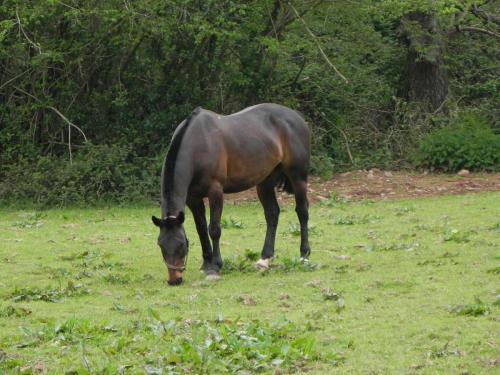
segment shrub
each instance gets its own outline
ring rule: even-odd
[[[455,172],[463,168],[475,171],[496,171],[500,170],[500,135],[495,134],[484,119],[472,113],[467,113],[455,124],[446,126],[440,129],[433,131],[423,138],[421,143],[413,158],[418,167],[430,169],[432,171]]]
[[[334,163],[332,158],[325,154],[319,153],[313,153],[311,157],[311,174],[318,176],[323,179],[328,179],[333,175],[334,167]]]
[[[0,184],[0,202],[5,204],[25,202],[30,204],[34,203],[42,206],[62,206],[80,204],[94,204],[98,202],[134,202],[155,199],[159,193],[159,177],[161,166],[161,160],[156,158],[138,158],[126,147],[88,144],[75,155],[72,165],[67,159],[47,156],[40,157],[36,160],[28,160],[22,159],[15,165],[10,165],[2,177]]]

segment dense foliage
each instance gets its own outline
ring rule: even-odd
[[[461,169],[495,171],[500,170],[500,135],[494,133],[484,120],[478,119],[473,114],[468,114],[457,124],[441,128],[433,131],[424,137],[418,150],[415,157],[417,165],[434,171],[455,172]]]
[[[48,203],[92,202],[99,199],[153,198],[151,184],[155,181],[173,129],[197,105],[227,114],[259,102],[278,102],[300,110],[307,117],[314,131],[313,172],[326,175],[334,169],[405,166],[421,138],[432,129],[452,123],[471,107],[476,108],[495,132],[500,128],[499,5],[492,1],[385,1],[361,0],[355,8],[348,0],[334,1],[310,0],[292,2],[277,0],[234,1],[160,0],[123,1],[67,0],[4,0],[0,5],[0,201],[24,199]]]

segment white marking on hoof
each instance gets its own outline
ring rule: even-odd
[[[309,263],[309,259],[308,258],[300,257],[300,262],[305,263]]]
[[[206,276],[206,280],[209,281],[216,281],[220,279],[220,275],[216,273],[211,273]]]
[[[259,269],[264,270],[269,268],[270,263],[270,259],[268,258],[266,259],[261,259],[258,261],[257,261],[255,265],[257,269]]]

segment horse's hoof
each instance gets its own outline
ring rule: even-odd
[[[257,261],[255,265],[257,269],[262,270],[264,270],[269,269],[270,263],[270,258],[266,258],[268,259],[261,259],[258,261]]]
[[[206,280],[209,281],[216,281],[220,279],[220,275],[217,273],[208,273],[206,277]]]
[[[304,263],[309,263],[309,259],[304,257],[300,257],[300,262],[306,264]]]
[[[200,269],[200,271],[206,273],[210,271],[211,269],[211,264],[207,262],[204,261],[201,266]]]

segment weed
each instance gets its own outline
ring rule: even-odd
[[[468,304],[457,305],[451,308],[451,311],[453,314],[465,316],[473,316],[475,317],[484,315],[488,315],[490,312],[490,307],[483,303],[479,297],[476,297],[474,303]]]
[[[453,355],[456,356],[462,356],[463,354],[460,350],[456,349],[449,349],[449,342],[447,342],[444,346],[440,348],[435,346],[427,353],[427,356],[432,359],[436,359],[445,357]]]
[[[16,289],[7,297],[12,299],[13,302],[28,301],[39,301],[52,302],[54,303],[63,301],[65,297],[74,297],[89,294],[90,290],[84,287],[80,284],[75,284],[71,281],[68,281],[67,286],[65,287],[40,289],[38,288],[28,288]]]
[[[102,277],[104,281],[110,284],[120,284],[125,285],[130,283],[130,276],[127,275],[117,274],[108,273]]]
[[[347,199],[340,196],[334,191],[332,191],[327,199],[323,199],[318,203],[322,206],[329,207],[338,207],[342,208],[342,206],[347,204],[351,202]]]
[[[230,216],[228,220],[226,217],[222,217],[221,224],[222,228],[227,229],[244,229],[244,226],[241,219],[237,217]]]
[[[104,323],[96,326],[89,321],[72,319],[58,324],[49,324],[37,329],[21,327],[22,334],[16,347],[32,347],[47,343],[53,346],[64,346],[88,340],[91,344],[109,355],[120,353],[127,355],[134,354],[147,354],[146,367],[136,367],[132,371],[146,370],[147,373],[154,373],[155,369],[168,369],[172,373],[234,373],[244,371],[271,371],[278,368],[296,373],[306,363],[322,363],[337,364],[344,359],[341,355],[318,347],[314,337],[307,329],[284,319],[273,323],[262,321],[228,321],[219,315],[215,321],[205,320],[162,320],[158,311],[148,308],[149,319],[131,322],[125,327],[115,327]],[[132,337],[123,336],[125,332]]]
[[[237,301],[244,305],[249,306],[255,306],[256,304],[255,298],[251,296],[246,294],[243,294],[237,297]]]
[[[495,267],[487,270],[487,273],[496,274],[496,275],[500,274],[500,266],[496,267]]]
[[[489,231],[498,232],[500,233],[500,222],[498,222],[493,225],[489,227],[488,228]]]
[[[435,266],[437,267],[442,266],[445,264],[441,261],[439,261],[432,259],[430,260],[426,260],[417,262],[417,265],[420,266],[425,266],[430,265]]]
[[[313,263],[309,261],[304,261],[300,259],[302,258],[296,257],[290,258],[282,258],[282,264],[277,265],[270,270],[278,270],[284,272],[300,271],[303,272],[311,272],[321,268],[322,266],[317,263]]]
[[[19,317],[24,317],[30,315],[32,312],[29,308],[21,306],[16,306],[10,305],[0,310],[0,317],[12,317],[10,316]]]
[[[94,270],[101,270],[105,269],[107,270],[120,269],[124,269],[124,264],[121,262],[112,262],[107,259],[111,256],[109,254],[103,253],[99,250],[86,250],[86,251],[70,254],[72,255],[62,256],[58,258],[65,261],[74,261],[78,260],[82,262],[77,266],[84,268],[84,270],[76,275],[76,278],[79,279],[92,276],[92,272],[89,271],[89,269]]]
[[[244,273],[254,271],[255,269],[252,259],[251,261],[248,257],[240,255],[235,257],[229,258],[224,259],[224,266],[222,269],[222,273],[225,274],[235,272],[239,272]]]
[[[330,301],[334,301],[336,305],[336,311],[339,312],[345,308],[345,302],[340,293],[335,292],[329,288],[324,288],[320,290],[322,291],[321,292],[324,300]]]
[[[409,292],[412,288],[414,285],[414,283],[410,281],[390,280],[386,280],[388,281],[376,281],[373,286],[379,289],[386,290],[393,290],[391,289],[399,290],[403,292]]]
[[[283,236],[286,237],[291,235],[294,236],[300,236],[301,234],[300,224],[299,223],[289,222],[288,225],[287,229],[283,232]],[[314,225],[309,225],[308,227],[308,231],[309,235],[318,235],[322,232]]]
[[[355,216],[337,216],[333,221],[332,223],[335,225],[354,225],[356,221],[354,220],[356,219]]]
[[[42,268],[45,272],[49,274],[49,278],[54,279],[58,279],[62,278],[67,277],[71,274],[70,270],[67,269],[62,267],[54,267],[46,266]]]
[[[334,271],[334,272],[338,274],[342,274],[347,273],[349,266],[346,264],[341,264],[343,265],[335,266]]]
[[[87,259],[92,258],[97,258],[101,256],[101,253],[98,251],[84,251],[82,252],[74,253],[70,255],[63,255],[58,258],[64,261],[70,261]]]
[[[270,370],[277,368],[297,371],[303,363],[311,361],[324,362],[338,361],[342,359],[339,355],[322,351],[317,348],[314,337],[304,329],[287,320],[270,323],[260,321],[248,322],[229,322],[220,317],[213,324],[209,321],[191,321],[183,324],[173,321],[166,322],[156,319],[150,324],[155,327],[154,332],[170,342],[163,364],[169,364],[181,372],[233,373],[241,370],[260,371]]]
[[[457,229],[455,229],[447,227],[445,230],[444,237],[444,241],[447,242],[449,241],[457,243],[463,243],[470,242],[470,235],[474,232],[470,231],[462,232]]]
[[[45,217],[45,215],[39,212],[34,212],[30,213],[26,213],[20,214],[18,216],[23,219],[12,224],[13,226],[21,228],[36,228],[41,227],[44,223],[45,222],[41,219]]]
[[[402,216],[407,215],[416,211],[414,207],[397,207],[393,209],[395,211],[395,215],[398,216]]]
[[[368,252],[383,251],[412,251],[418,248],[421,245],[418,243],[394,243],[390,244],[382,243],[373,243],[368,245],[365,244],[361,245],[357,245],[354,247],[362,248]]]
[[[18,348],[36,346],[44,343],[50,342],[57,346],[61,346],[69,344],[74,344],[81,341],[87,337],[90,333],[94,334],[98,333],[99,328],[94,325],[89,321],[85,320],[79,320],[75,318],[72,318],[65,321],[54,324],[50,323],[36,329],[24,326],[18,327],[22,333],[21,342],[16,345]]]
[[[244,254],[245,258],[250,261],[257,261],[260,257],[260,253],[255,251],[253,251],[249,249],[245,249]]]
[[[332,224],[337,225],[349,225],[362,224],[366,224],[370,223],[371,224],[375,223],[380,220],[380,216],[365,215],[361,217],[359,217],[355,215],[348,215],[346,216],[338,216],[333,220]]]

